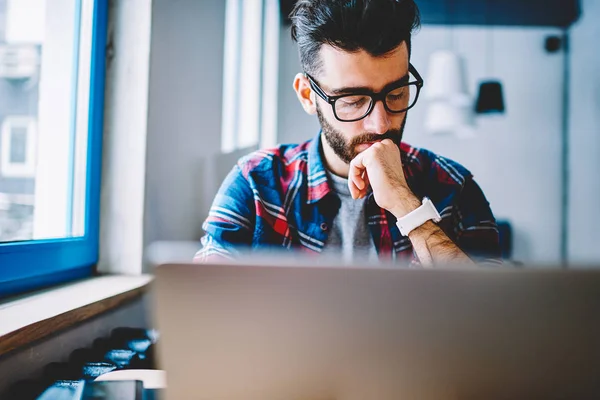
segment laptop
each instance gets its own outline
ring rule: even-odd
[[[154,301],[155,322],[161,335],[157,349],[158,367],[167,371],[166,399],[320,400],[411,399],[514,399],[520,398],[569,399],[600,398],[600,271],[588,270],[490,269],[407,269],[390,266],[365,266],[325,264],[307,258],[262,260],[246,257],[243,262],[206,265],[177,263],[160,265],[156,270]]]

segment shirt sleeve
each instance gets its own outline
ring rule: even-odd
[[[502,264],[501,255],[501,249],[499,241],[499,232],[496,221],[485,196],[478,184],[472,178],[468,178],[465,183],[458,198],[458,202],[456,210],[456,234],[458,245],[467,255],[477,263],[486,264]]]
[[[209,214],[202,227],[205,233],[201,240],[201,248],[194,257],[194,262],[200,263],[222,258],[229,259],[235,258],[242,249],[251,247],[255,222],[255,209],[252,190],[247,179],[243,175],[237,164],[224,180],[210,208]]]

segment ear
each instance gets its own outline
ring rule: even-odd
[[[307,113],[312,115],[316,114],[316,96],[311,88],[310,83],[308,79],[304,74],[298,73],[295,77],[293,84],[293,87],[302,106]]]

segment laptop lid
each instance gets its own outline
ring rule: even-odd
[[[285,261],[285,267],[247,259],[245,264],[166,264],[157,268],[155,286],[156,323],[162,336],[158,344],[158,365],[167,371],[167,398],[236,399],[387,399],[410,398],[428,399],[511,398],[596,398],[600,393],[600,271],[483,269],[475,270],[413,270],[388,267],[369,267],[312,265],[304,259],[296,266]]]

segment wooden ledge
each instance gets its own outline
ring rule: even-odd
[[[0,356],[100,314],[118,307],[139,297],[146,291],[153,278],[148,275],[140,276],[106,276],[96,277],[31,294],[15,299],[0,303]]]

